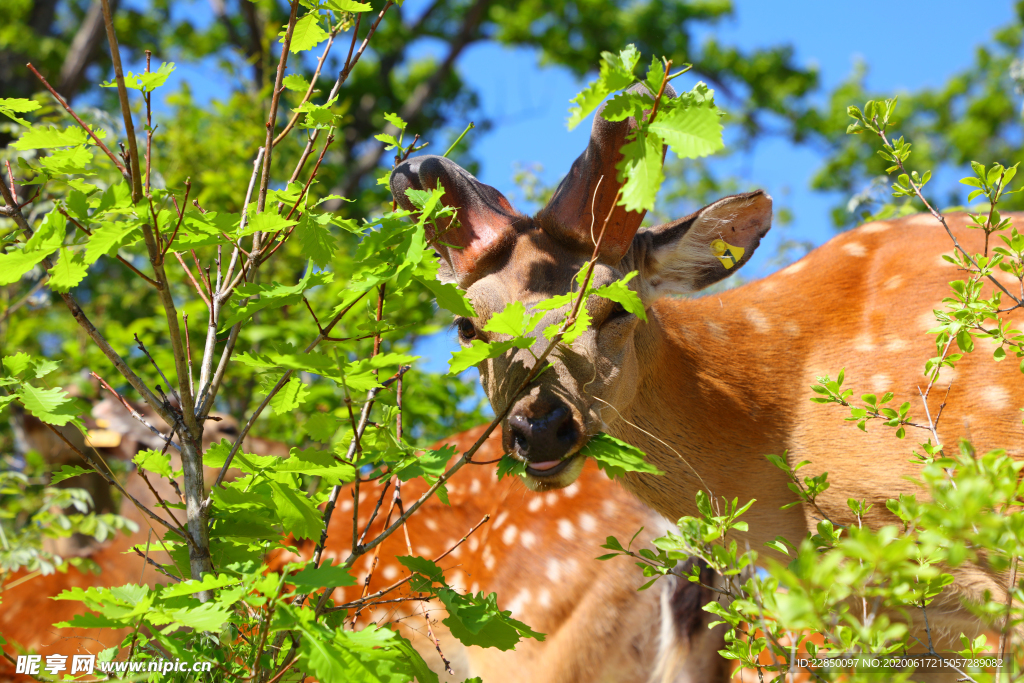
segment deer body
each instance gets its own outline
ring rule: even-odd
[[[851,498],[875,504],[864,521],[874,527],[898,521],[885,508],[886,500],[921,490],[907,479],[919,475],[920,466],[909,463],[911,446],[931,435],[911,429],[906,442],[896,442],[891,429],[875,423],[863,434],[837,408],[809,402],[815,378],[846,368],[847,383],[857,394],[891,392],[926,424],[924,364],[934,353],[934,338],[927,336],[958,272],[940,257],[953,246],[933,217],[919,216],[866,225],[840,236],[774,276],[727,292],[693,301],[671,295],[697,291],[732,274],[747,261],[771,226],[772,199],[761,191],[724,198],[684,218],[640,231],[643,212],[628,213],[618,204],[620,151],[636,121],[606,121],[598,110],[588,147],[535,218],[517,213],[506,198],[447,159],[425,156],[402,162],[391,175],[391,189],[403,208],[415,209],[404,190],[443,187],[445,204],[457,208],[457,224],[441,218],[429,233],[443,263],[439,276],[459,284],[475,307],[476,316],[457,320],[461,343],[501,341],[509,337],[487,330],[487,320],[515,301],[527,306],[580,289],[575,277],[594,259],[593,287],[605,286],[635,272],[628,284],[646,309],[646,321],[605,297],[590,296],[585,303],[591,326],[574,340],[558,344],[547,359],[552,365],[519,392],[549,342],[542,332],[565,318],[570,307],[547,312],[536,325],[532,349],[514,348],[479,365],[483,387],[496,413],[503,414],[504,447],[526,464],[525,483],[538,492],[571,485],[582,469],[581,449],[595,433],[606,431],[645,451],[664,476],[629,473],[623,482],[638,498],[671,520],[696,513],[695,492],[704,488],[712,498],[758,500],[747,516],[751,529],[738,539],[764,554],[763,543],[780,535],[799,543],[821,516],[808,507],[779,510],[794,499],[785,475],[764,457],[788,451],[789,462],[812,461],[802,475],[828,471],[832,487],[817,502],[837,524],[857,523],[846,503]],[[979,451],[1005,447],[1016,458],[1024,457],[1024,434],[1017,409],[1024,404],[1024,385],[1014,362],[994,363],[983,341],[975,352],[961,360],[955,373],[944,370],[931,394],[933,412],[949,389],[937,432],[943,444],[954,447],[958,437],[970,437]],[[955,638],[962,631],[974,634],[981,624],[960,605],[959,597],[1005,596],[1006,577],[991,575],[972,564],[955,569],[956,582],[932,609],[932,625]],[[966,229],[962,215],[949,219],[961,244],[973,254],[984,251],[982,232]]]

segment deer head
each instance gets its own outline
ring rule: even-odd
[[[489,317],[513,302],[532,304],[577,288],[574,277],[594,253],[597,235],[605,226],[592,283],[596,288],[638,271],[629,284],[647,307],[667,295],[697,291],[732,274],[748,260],[771,224],[772,198],[760,191],[724,198],[684,218],[652,228],[640,229],[644,212],[629,212],[616,204],[622,183],[615,168],[623,158],[620,151],[637,124],[633,118],[613,123],[602,118],[603,106],[595,115],[590,142],[556,190],[550,202],[533,218],[517,213],[500,191],[484,184],[449,159],[426,155],[403,162],[392,172],[391,189],[402,208],[414,209],[405,190],[444,188],[443,202],[456,209],[456,221],[441,220],[427,232],[443,263],[439,276],[460,286],[472,302],[478,317],[457,319],[460,342],[465,345],[476,339],[493,342],[502,338],[482,330]],[[577,454],[591,436],[615,423],[622,408],[632,402],[637,388],[640,359],[655,342],[658,331],[612,301],[594,296],[585,303],[593,325],[570,344],[563,344],[550,355],[553,368],[540,375],[523,396],[514,395],[532,367],[535,358],[548,344],[541,331],[564,318],[566,308],[547,313],[532,332],[536,342],[531,350],[517,349],[480,365],[482,384],[496,413],[510,408],[503,424],[504,448],[527,463],[525,483],[536,491],[565,487],[578,477],[584,461]]]

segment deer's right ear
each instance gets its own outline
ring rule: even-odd
[[[439,181],[445,192],[441,202],[457,209],[457,220],[444,219],[427,227],[427,239],[449,268],[442,267],[438,274],[443,278],[449,277],[464,289],[481,277],[514,244],[515,224],[529,219],[515,211],[508,200],[496,189],[482,183],[453,161],[441,156],[425,155],[407,160],[396,167],[391,175],[390,186],[394,198],[402,208],[415,211],[415,207],[406,195],[406,190],[436,190]]]
[[[640,265],[646,280],[654,288],[655,296],[693,292],[704,288],[734,273],[748,261],[771,226],[772,198],[759,189],[754,192],[726,197],[682,219],[641,231],[635,239],[634,245],[642,255]]]

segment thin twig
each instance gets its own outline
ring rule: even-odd
[[[88,127],[67,103],[54,89],[32,64],[28,63],[26,66],[40,81],[59,103],[75,120],[86,132],[100,148],[110,159],[126,180],[131,182],[130,176],[124,165],[119,162],[117,158],[96,134],[93,130]]]
[[[152,286],[157,287],[157,282],[143,273],[131,263],[115,252],[114,257],[125,266]],[[59,203],[56,208],[63,216],[79,229],[87,235],[91,236],[92,232],[68,213]]]
[[[104,21],[113,64],[114,71],[129,150],[130,166],[133,203],[137,203],[142,197],[142,186],[141,171],[133,121],[126,89],[117,39],[114,27],[109,0],[102,0]]]
[[[313,93],[322,68],[330,51],[334,41],[341,28],[336,28],[330,32],[327,43],[318,61],[317,66],[311,79],[310,84],[300,103],[294,108],[293,113],[289,121],[283,130],[273,140],[274,147],[281,142],[294,126],[301,113],[298,109],[309,100]],[[360,17],[362,13],[358,13],[356,17]]]

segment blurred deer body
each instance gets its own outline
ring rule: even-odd
[[[645,525],[644,541],[665,524],[601,474],[588,469],[580,486],[549,494],[545,499],[530,495],[514,478],[497,482],[493,467],[475,467],[452,479],[449,508],[434,498],[408,522],[413,552],[432,559],[449,548],[488,513],[492,518],[442,562],[449,582],[458,589],[500,593],[502,607],[548,636],[546,642],[522,641],[515,652],[464,646],[452,637],[441,621],[447,616],[440,604],[411,601],[380,606],[359,615],[359,625],[394,620],[432,667],[444,676],[443,667],[422,616],[425,607],[433,632],[457,675],[450,681],[480,674],[485,681],[726,681],[729,671],[716,651],[723,646],[722,629],[706,629],[712,617],[700,608],[713,597],[696,585],[670,577],[644,593],[634,590],[644,579],[632,564],[623,560],[596,562],[605,534],[615,534],[624,540]],[[103,573],[86,575],[73,568],[66,573],[35,577],[5,593],[0,616],[0,632],[10,641],[43,654],[97,651],[117,644],[127,633],[86,629],[56,629],[51,625],[81,612],[80,603],[49,599],[67,588],[167,581],[132,551],[133,546],[149,547],[149,557],[162,564],[169,561],[158,545],[164,530],[128,502],[123,500],[119,512],[139,525],[139,531],[98,544],[93,540],[75,545],[75,554],[91,558]],[[105,459],[130,459],[140,448],[163,448],[164,442],[110,400],[97,405],[87,442],[114,444],[96,449]],[[366,590],[371,594],[409,574],[394,558],[409,552],[401,529],[381,546],[379,561]],[[28,416],[20,425],[21,442],[55,462],[75,464],[73,454],[42,424]],[[342,561],[350,548],[352,499],[343,495],[332,519],[325,560]],[[148,485],[134,472],[123,484],[128,492],[161,515]],[[205,445],[237,434],[237,425],[227,418],[207,424]],[[359,598],[371,558],[367,557],[353,568],[360,585],[337,590],[336,600]],[[361,492],[360,529],[367,522],[380,487],[364,485]],[[280,455],[288,451],[283,444],[254,441],[246,441],[245,450]],[[267,558],[268,569],[276,571],[295,557],[286,551],[273,551]],[[150,482],[166,501],[179,500],[166,480],[150,475]],[[107,484],[82,474],[67,483],[101,491]],[[419,496],[426,487],[418,481],[405,484],[401,493],[407,502]],[[458,449],[469,447],[480,434],[480,428],[452,438]],[[480,452],[483,460],[501,455],[499,439],[491,438]],[[17,680],[8,661],[0,659],[0,680]],[[368,537],[382,529],[391,491]],[[87,441],[73,429],[62,432],[81,449]],[[151,425],[166,429],[154,415],[144,414]],[[313,546],[308,543],[299,547],[308,558]]]
[[[920,491],[906,479],[920,471],[889,430],[879,425],[863,434],[834,410],[808,402],[815,378],[845,369],[850,385],[864,392],[895,392],[898,403],[908,399],[912,415],[924,416],[922,369],[934,346],[927,333],[957,271],[939,257],[953,248],[943,230],[927,215],[873,223],[844,234],[773,276],[713,297],[684,300],[669,295],[700,290],[734,272],[748,260],[771,225],[772,199],[761,191],[724,198],[682,219],[640,230],[643,215],[617,206],[619,150],[636,121],[605,121],[598,110],[588,149],[578,158],[546,207],[533,218],[517,213],[499,191],[480,182],[447,158],[418,156],[400,164],[391,175],[391,190],[404,209],[416,210],[404,191],[444,187],[443,203],[457,209],[457,224],[441,219],[428,233],[442,260],[443,277],[464,289],[478,316],[458,319],[460,342],[499,341],[509,337],[483,330],[489,318],[516,301],[526,305],[579,290],[575,277],[596,252],[593,287],[607,285],[637,271],[629,283],[646,310],[646,322],[611,300],[591,295],[585,303],[593,324],[571,343],[560,342],[547,359],[552,364],[519,396],[518,390],[549,343],[541,332],[565,319],[569,306],[545,313],[532,332],[532,349],[516,348],[480,364],[481,382],[496,413],[503,415],[504,448],[526,463],[526,485],[539,492],[572,485],[584,466],[580,450],[592,435],[604,431],[642,449],[665,476],[627,473],[624,486],[670,520],[697,513],[693,495],[702,488],[715,498],[759,501],[745,516],[751,527],[736,540],[758,551],[778,534],[798,543],[821,518],[810,506],[779,510],[796,497],[787,489],[787,476],[763,456],[787,451],[791,462],[812,461],[805,474],[828,472],[832,487],[817,500],[826,515],[839,524],[856,524],[846,500],[865,499],[874,506],[865,521],[875,527],[898,522],[885,508],[886,499]],[[933,392],[933,407],[952,384],[937,432],[946,445],[970,435],[978,449],[1007,448],[1013,457],[1024,458],[1024,434],[1017,410],[1024,402],[1024,387],[1014,363],[996,364],[983,350],[960,361],[956,374],[944,372]],[[956,583],[928,613],[933,626],[948,634],[976,633],[981,624],[960,604],[960,597],[1005,596],[1006,579],[971,564],[955,569]],[[981,231],[967,229],[963,215],[949,220],[961,244],[974,253],[983,251]]]

